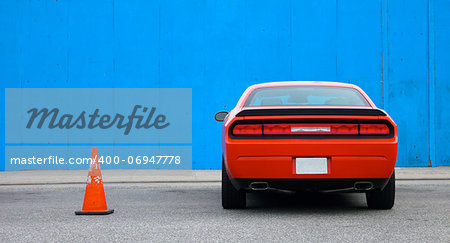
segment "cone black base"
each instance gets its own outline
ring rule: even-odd
[[[101,211],[75,211],[75,214],[78,215],[106,215],[114,213],[114,209],[109,209],[111,210]]]

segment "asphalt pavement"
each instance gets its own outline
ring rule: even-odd
[[[367,210],[364,194],[327,194],[309,193],[293,194],[277,192],[268,192],[248,195],[248,210],[223,210],[220,204],[220,182],[134,183],[105,183],[105,189],[109,208],[116,209],[114,214],[103,216],[75,216],[74,211],[81,209],[85,186],[80,184],[0,185],[0,241],[5,242],[57,241],[94,242],[140,241],[157,242],[330,242],[450,242],[450,180],[397,180],[396,206],[391,210]]]
[[[102,171],[104,183],[145,183],[168,182],[221,182],[221,170],[215,170],[148,170],[142,169],[138,170],[124,169],[111,169]],[[25,185],[48,184],[81,184],[86,182],[87,170],[88,166],[85,170],[36,170],[6,171],[0,172],[0,185]],[[397,180],[450,180],[450,166],[443,166],[439,167],[397,167],[395,170]]]

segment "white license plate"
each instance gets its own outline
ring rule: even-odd
[[[296,166],[296,174],[328,174],[328,167],[327,158],[321,158],[313,157],[311,158],[296,158],[295,164]]]

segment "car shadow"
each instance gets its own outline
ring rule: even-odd
[[[346,210],[355,211],[367,210],[367,207],[364,193],[332,193],[310,192],[289,192],[270,190],[271,191],[252,192],[247,194],[247,209],[269,209],[282,211],[284,210],[311,211],[311,210],[318,211],[341,211]]]

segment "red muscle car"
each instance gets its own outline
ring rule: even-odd
[[[274,189],[298,191],[344,192],[365,192],[368,206],[375,209],[389,209],[393,207],[395,196],[395,177],[394,168],[396,163],[398,138],[396,124],[386,112],[376,107],[362,89],[355,85],[335,82],[299,81],[266,83],[250,86],[243,94],[234,109],[229,112],[218,112],[215,117],[217,121],[223,121],[222,138],[223,157],[222,174],[222,205],[224,209],[246,208],[246,192]]]

